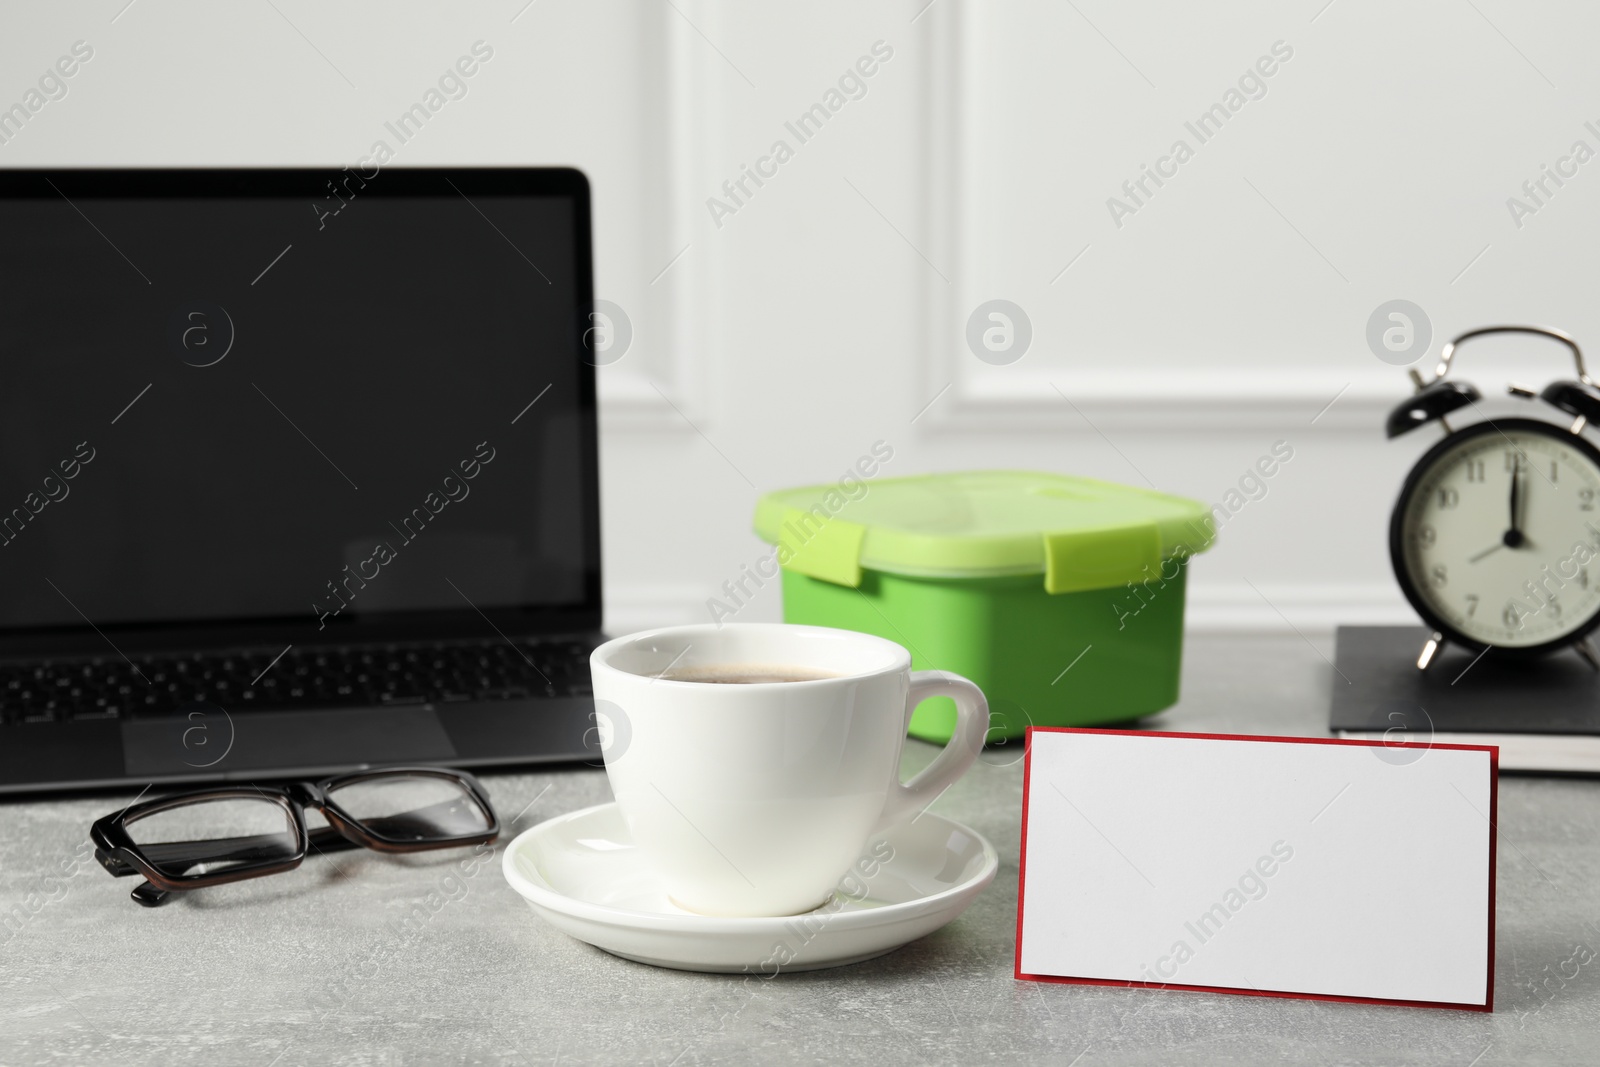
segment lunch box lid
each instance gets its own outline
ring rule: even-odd
[[[1029,471],[974,471],[885,479],[861,479],[849,474],[837,483],[772,492],[757,501],[754,531],[776,549],[782,568],[839,585],[859,587],[864,569],[914,576],[960,579],[1042,574],[1047,593],[1065,593],[1106,588],[1158,578],[1164,560],[1205,551],[1215,539],[1213,520],[1205,504],[1172,495],[1088,478]]]

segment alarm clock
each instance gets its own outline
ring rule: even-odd
[[[1465,332],[1444,346],[1430,381],[1412,369],[1416,393],[1389,415],[1385,431],[1390,439],[1435,422],[1445,435],[1422,455],[1404,481],[1390,523],[1390,551],[1395,576],[1407,600],[1432,630],[1416,663],[1424,671],[1447,641],[1481,655],[1491,650],[1515,657],[1535,657],[1570,647],[1600,671],[1600,659],[1586,637],[1600,624],[1600,450],[1583,436],[1584,427],[1600,418],[1600,389],[1589,379],[1578,344],[1563,331],[1536,326],[1489,326]],[[1526,333],[1554,339],[1569,347],[1576,365],[1577,380],[1557,380],[1538,392],[1515,384],[1507,388],[1512,396],[1540,402],[1568,417],[1560,422],[1523,417],[1486,419],[1453,430],[1446,417],[1482,399],[1472,384],[1447,378],[1457,349],[1469,339],[1500,333]]]

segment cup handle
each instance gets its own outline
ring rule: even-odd
[[[931,764],[907,782],[892,784],[884,811],[873,834],[881,834],[893,826],[918,815],[973,765],[983,747],[989,727],[988,702],[979,687],[968,679],[947,671],[912,672],[903,727],[908,727],[913,712],[920,703],[932,697],[949,696],[957,706],[957,720],[951,739]]]

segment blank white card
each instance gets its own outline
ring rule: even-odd
[[[1028,746],[1016,971],[1019,978],[1193,988],[1230,992],[1381,1001],[1492,1010],[1494,844],[1496,753],[1486,746],[1397,746],[1328,740],[1034,729]]]

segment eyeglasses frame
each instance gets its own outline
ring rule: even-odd
[[[134,900],[151,907],[164,902],[168,893],[209,887],[289,871],[299,867],[314,844],[323,852],[359,847],[390,854],[427,851],[493,841],[499,836],[499,823],[482,784],[468,772],[444,768],[403,766],[380,768],[334,776],[318,781],[295,781],[276,786],[227,786],[193,791],[145,800],[94,822],[90,832],[99,863],[116,878],[140,874],[158,892],[141,894],[144,885],[132,891]],[[267,800],[282,808],[297,837],[294,855],[283,859],[237,863],[225,870],[210,873],[171,875],[149,860],[127,830],[129,824],[169,809],[228,799]],[[366,827],[328,796],[339,789],[370,780],[404,776],[441,779],[459,785],[484,815],[487,829],[420,842],[387,837]],[[327,819],[329,833],[307,831],[305,808],[313,807]],[[214,856],[216,842],[196,841],[172,844],[193,844],[196,864]]]

